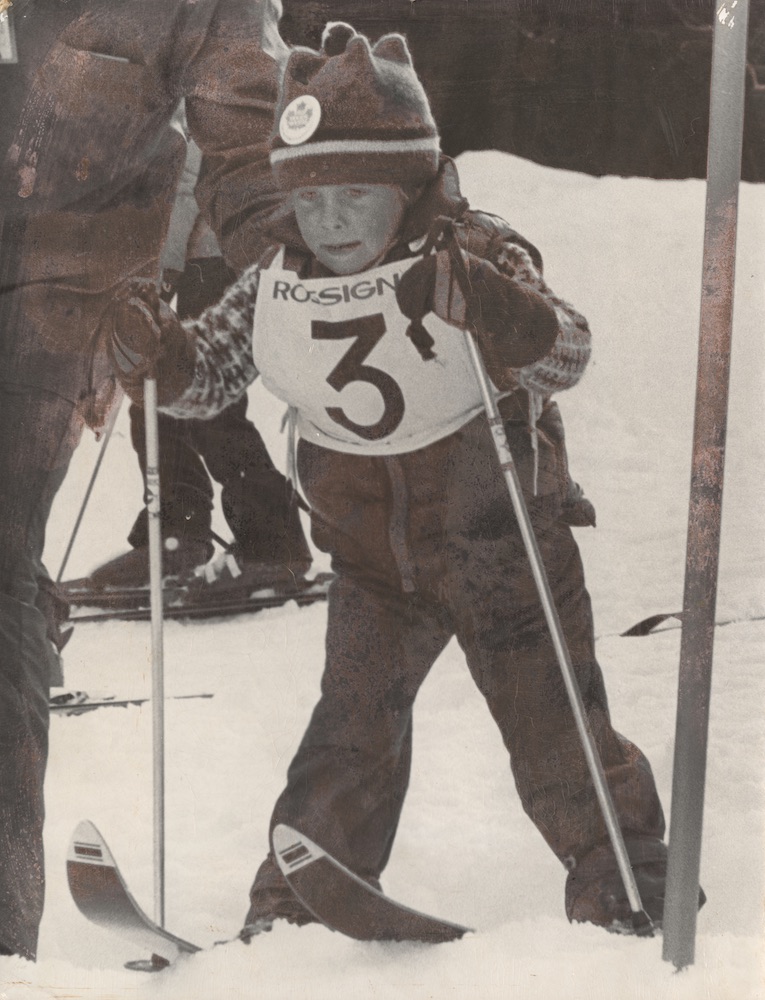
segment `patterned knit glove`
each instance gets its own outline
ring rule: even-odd
[[[174,311],[162,300],[154,283],[145,279],[137,279],[126,283],[118,290],[111,304],[107,318],[111,331],[108,348],[116,374],[124,390],[134,402],[143,405],[143,382],[148,377],[157,378],[158,404],[163,405],[178,399],[193,381],[196,353],[194,338],[186,332]]]
[[[534,289],[503,273],[488,261],[464,251],[456,261],[448,249],[419,259],[401,278],[397,290],[398,307],[411,321],[409,335],[416,344],[423,339],[420,330],[422,317],[431,311],[451,325],[472,331],[477,338],[492,379],[499,389],[514,387],[516,381],[508,369],[518,369],[539,359],[551,350],[558,334],[558,321],[554,306]]]

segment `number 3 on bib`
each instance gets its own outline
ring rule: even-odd
[[[376,423],[369,425],[360,425],[349,419],[341,407],[326,407],[326,411],[332,420],[366,440],[378,440],[389,436],[398,428],[404,418],[405,406],[403,394],[400,387],[393,377],[380,369],[363,363],[368,356],[386,333],[385,317],[379,313],[346,321],[330,322],[315,320],[311,321],[311,338],[317,340],[333,340],[352,339],[356,341],[343,356],[327,378],[327,383],[338,393],[354,381],[366,382],[375,387],[382,397],[384,405],[383,415]]]

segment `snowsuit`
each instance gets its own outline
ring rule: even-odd
[[[202,149],[206,161],[196,193],[231,266],[241,269],[262,252],[260,222],[277,205],[266,157],[283,45],[276,30],[281,7],[277,0],[252,3],[235,0],[133,0],[125,4],[102,0],[18,0],[3,13],[13,29],[18,61],[0,64],[0,511],[0,949],[34,959],[44,898],[43,785],[47,757],[48,685],[55,659],[40,601],[41,561],[49,510],[85,424],[101,426],[114,394],[114,380],[99,324],[116,287],[130,276],[157,279],[161,249],[186,148],[184,137],[169,125],[180,99],[185,97],[191,133]]]
[[[298,448],[298,476],[310,505],[314,543],[331,554],[336,577],[330,590],[325,664],[320,697],[273,812],[272,825],[283,821],[301,830],[362,877],[377,878],[388,861],[408,783],[412,741],[412,707],[421,682],[450,639],[456,636],[502,735],[523,806],[553,851],[569,869],[607,837],[533,578],[481,406],[453,432],[412,450],[373,454],[357,453],[340,441],[335,449],[305,420]],[[481,344],[493,382],[508,391],[500,406],[588,715],[623,829],[630,838],[661,839],[665,824],[650,767],[639,749],[612,729],[601,670],[595,658],[592,614],[577,547],[567,520],[575,520],[560,417],[548,394],[577,382],[589,355],[589,331],[583,318],[551,292],[542,279],[539,253],[500,219],[466,210],[449,162],[416,208],[389,260],[417,258],[408,237],[421,235],[428,219],[447,211],[456,216],[459,242],[542,294],[555,306],[560,329],[553,349],[537,362],[515,372],[504,366],[502,338]],[[174,415],[213,413],[255,378],[260,356],[265,384],[274,383],[274,362],[257,347],[259,335],[255,298],[269,275],[256,269],[246,274],[219,305],[185,328],[199,336],[194,382],[171,408]],[[404,338],[398,348],[423,382],[437,375]],[[253,899],[274,880],[274,866],[266,861],[252,888]],[[360,274],[338,279],[338,287],[371,295]],[[314,260],[304,257],[293,262],[299,277],[320,273]],[[374,369],[357,369],[357,378],[372,382]],[[255,361],[249,340],[255,316]],[[436,356],[445,344],[436,338]]]

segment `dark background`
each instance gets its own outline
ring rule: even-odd
[[[718,5],[707,0],[283,0],[282,34],[288,42],[318,48],[326,20],[344,20],[373,39],[393,30],[405,33],[417,68],[428,90],[446,153],[454,156],[466,150],[498,149],[553,167],[590,173],[674,178],[705,177],[714,11]],[[749,181],[765,181],[765,0],[750,0],[746,107],[742,177]]]

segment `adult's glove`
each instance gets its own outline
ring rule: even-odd
[[[176,400],[193,381],[196,354],[193,336],[185,331],[175,312],[163,301],[154,283],[145,279],[137,279],[124,284],[114,296],[107,319],[110,325],[108,348],[115,372],[124,390],[134,402],[143,405],[143,382],[148,377],[156,378],[158,404],[163,405]]]
[[[492,380],[501,389],[514,387],[516,381],[508,370],[521,368],[538,360],[551,350],[558,334],[558,321],[554,307],[536,290],[503,273],[488,261],[462,250],[459,261],[452,258],[453,249],[445,249],[421,258],[400,279],[397,290],[397,301],[402,312],[411,321],[408,333],[423,356],[434,346],[432,339],[422,325],[422,318],[431,311],[451,325],[470,330],[476,336]]]

